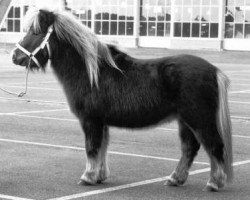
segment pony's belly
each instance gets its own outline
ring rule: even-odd
[[[164,122],[172,120],[174,117],[175,116],[173,112],[166,112],[162,113],[156,112],[151,112],[151,113],[144,114],[146,113],[136,114],[135,113],[128,115],[125,114],[121,115],[114,115],[106,120],[106,124],[113,126],[129,128],[142,128],[144,127],[156,125],[162,122]]]

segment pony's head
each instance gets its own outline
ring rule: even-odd
[[[91,85],[95,84],[98,85],[99,63],[99,59],[106,61],[107,65],[118,69],[114,61],[106,44],[99,41],[97,37],[89,28],[82,24],[71,14],[64,12],[51,12],[47,10],[36,10],[29,13],[26,18],[26,27],[27,33],[23,39],[17,44],[17,48],[13,52],[13,62],[18,65],[27,66],[32,69],[44,69],[47,63],[50,58],[54,59],[54,55],[53,55],[56,44],[62,43],[70,45],[78,53],[81,58],[82,64],[86,69],[88,73]]]
[[[26,27],[27,33],[21,41],[16,45],[17,47],[13,52],[13,56],[12,58],[14,63],[23,66],[29,66],[29,68],[34,69],[44,68],[47,62],[51,55],[50,54],[49,40],[53,30],[53,24],[55,20],[55,15],[49,11],[41,10],[40,11],[36,10],[29,13],[26,17]]]

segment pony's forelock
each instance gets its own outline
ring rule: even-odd
[[[27,12],[24,19],[24,31],[28,32],[30,28],[33,27],[35,33],[40,33],[41,31],[41,27],[39,21],[39,9],[38,9],[35,7],[31,7]]]

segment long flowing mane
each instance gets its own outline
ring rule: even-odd
[[[52,11],[55,17],[53,25],[56,34],[59,40],[65,41],[73,46],[82,58],[86,65],[91,85],[96,84],[94,85],[98,86],[99,65],[99,59],[101,58],[105,60],[108,65],[115,68],[119,70],[112,57],[106,43],[100,41],[96,35],[86,26],[80,22],[71,14],[67,12],[57,11]],[[29,27],[33,26],[35,32],[41,32],[41,27],[39,19],[39,10],[33,10],[27,16],[26,23],[25,27]]]

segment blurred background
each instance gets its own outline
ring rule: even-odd
[[[0,43],[16,43],[23,35],[23,19],[28,9],[32,7],[48,7],[51,9],[65,9],[74,14],[81,22],[87,26],[101,38],[114,42],[126,47],[150,47],[176,49],[190,49],[223,50],[239,50],[250,51],[250,0],[52,0],[0,0]]]

